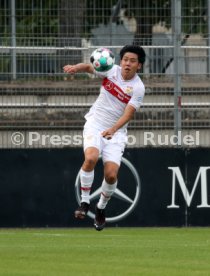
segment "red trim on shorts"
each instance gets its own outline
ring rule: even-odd
[[[131,98],[132,97],[124,93],[124,91],[118,86],[113,82],[108,79],[109,78],[104,78],[103,82],[102,83],[103,86],[106,91],[107,91],[115,97],[122,102],[127,104]]]

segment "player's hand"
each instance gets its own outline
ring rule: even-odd
[[[114,128],[110,128],[106,130],[101,133],[103,137],[107,139],[108,140],[112,139],[113,136],[116,131],[116,129]]]
[[[77,68],[76,65],[65,65],[63,68],[64,72],[66,73],[75,74],[77,72]]]

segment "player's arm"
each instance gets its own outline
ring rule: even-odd
[[[111,139],[115,132],[122,127],[132,119],[136,110],[133,106],[128,104],[125,109],[124,113],[123,114],[115,124],[110,128],[102,132],[102,136],[108,139]]]
[[[75,65],[65,65],[63,68],[64,72],[67,73],[73,74],[82,72],[87,73],[93,74],[94,73],[94,69],[92,65],[87,63],[79,63]]]

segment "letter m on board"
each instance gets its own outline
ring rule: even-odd
[[[179,168],[180,167],[168,167],[169,170],[172,170],[172,199],[171,204],[166,207],[169,208],[180,208],[178,207],[180,206],[175,203],[176,193],[176,185],[179,185],[184,198],[186,203],[188,207],[190,206],[197,186],[198,186],[199,180],[200,178],[201,192],[201,204],[197,206],[197,208],[201,208],[205,207],[210,208],[210,206],[208,203],[208,199],[207,178],[207,172],[210,168],[210,167],[200,167],[195,180],[191,193],[190,194],[185,184],[183,177]]]

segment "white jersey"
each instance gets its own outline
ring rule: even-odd
[[[136,109],[138,109],[142,103],[145,91],[145,88],[143,83],[137,74],[130,80],[123,80],[121,73],[121,67],[115,64],[109,71],[103,72],[104,73],[95,71],[96,75],[103,78],[102,85],[100,89],[100,93],[97,99],[89,111],[85,116],[86,120],[101,126],[105,129],[112,127],[124,113],[125,108],[127,104],[132,105]],[[120,129],[124,131],[127,127],[127,124]]]

